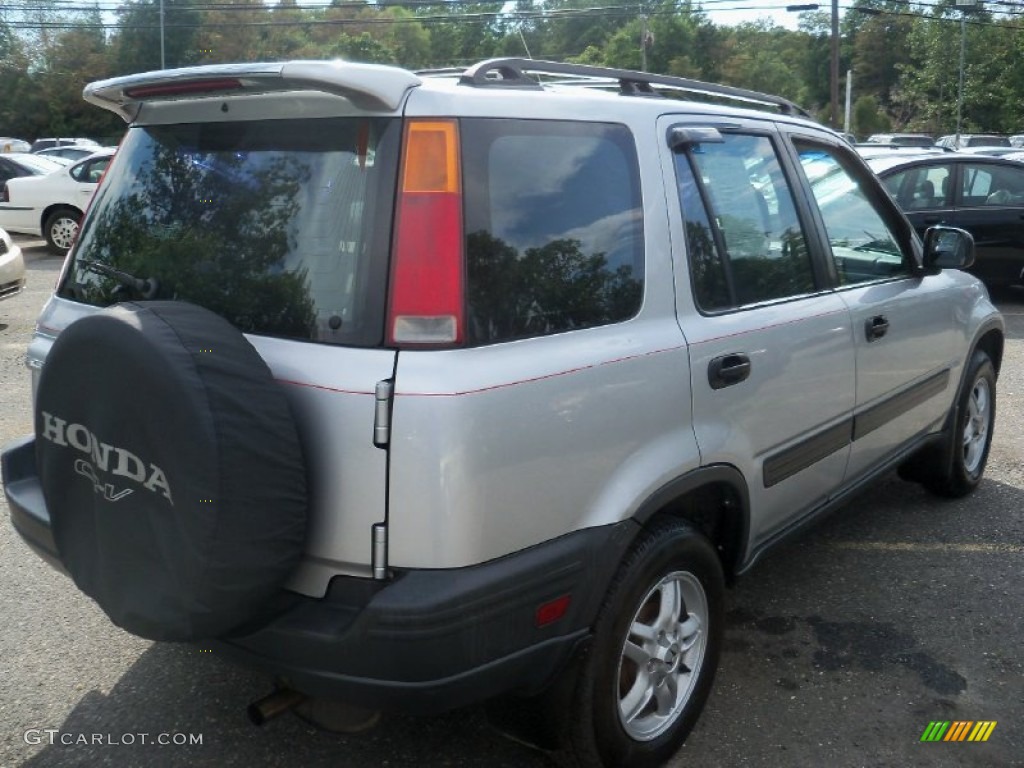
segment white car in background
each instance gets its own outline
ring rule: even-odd
[[[67,253],[77,236],[79,222],[115,150],[111,148],[102,150],[72,165],[41,176],[15,178],[8,181],[0,194],[0,227],[13,232],[41,236],[45,238],[51,252],[60,255]]]
[[[83,159],[101,150],[98,146],[92,145],[64,145],[40,150],[34,153],[38,157],[44,157],[61,161],[65,161],[70,164],[78,160]]]
[[[8,298],[18,294],[23,290],[26,282],[26,271],[22,252],[20,247],[13,242],[9,234],[0,228],[0,299]]]

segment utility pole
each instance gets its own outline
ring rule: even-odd
[[[641,54],[641,71],[646,72],[648,67],[647,62],[647,51],[650,41],[650,35],[648,25],[648,17],[646,13],[642,13],[640,17],[642,22],[641,38],[640,42]]]
[[[166,69],[165,54],[164,9],[164,0],[160,0],[159,13],[160,39],[160,59],[161,69]]]
[[[964,84],[965,58],[966,45],[965,18],[961,10],[960,27],[960,33],[961,41],[960,50],[959,73],[956,130],[957,141],[958,145],[961,132]]]
[[[850,133],[851,109],[852,85],[852,70],[847,70],[846,77],[845,103],[844,118],[844,133]]]
[[[956,0],[955,6],[960,12],[960,35],[961,39],[959,69],[959,78],[957,102],[956,141],[958,146],[961,133],[964,95],[966,40],[966,25],[965,20],[968,10],[972,10],[978,6],[978,0]]]
[[[838,0],[832,0],[831,11],[831,55],[830,78],[830,124],[832,128],[837,128],[839,123],[839,21]]]

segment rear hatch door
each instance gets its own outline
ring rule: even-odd
[[[405,71],[350,65],[357,73],[345,73],[332,64],[284,79],[271,73],[243,79],[235,68],[208,68],[188,77],[159,73],[90,86],[87,97],[134,120],[86,217],[53,299],[46,306],[29,353],[29,365],[39,371],[53,338],[74,319],[121,301],[172,299],[192,302],[222,315],[247,335],[288,393],[302,437],[311,488],[311,505],[305,561],[289,585],[301,593],[320,596],[334,574],[371,575],[372,526],[385,521],[387,452],[373,442],[377,384],[393,377],[396,352],[382,347],[393,202],[399,144],[401,96],[417,79]],[[367,92],[357,91],[362,76],[368,81]]]

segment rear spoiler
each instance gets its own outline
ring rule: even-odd
[[[396,111],[408,91],[422,83],[420,77],[406,70],[387,66],[340,61],[298,61],[282,63],[251,63],[203,66],[143,73],[94,82],[86,86],[83,92],[85,100],[111,111],[129,123],[136,117],[143,103],[158,100],[162,101],[237,93],[263,93],[293,91],[318,91],[343,97],[362,109],[373,111]]]

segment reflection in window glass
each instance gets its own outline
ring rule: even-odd
[[[899,275],[906,272],[903,256],[896,237],[861,188],[856,173],[841,164],[833,148],[813,145],[800,141],[795,141],[802,167],[822,216],[841,284],[851,284]]]
[[[942,208],[952,206],[949,197],[950,189],[951,167],[947,165],[919,165],[884,178],[883,183],[904,210],[909,211]]]
[[[464,149],[467,256],[468,337],[473,344],[542,335],[621,321],[636,315],[641,303],[643,274],[643,227],[638,168],[631,134],[623,126],[549,121],[463,120],[462,131]]]
[[[378,152],[395,120],[334,118],[144,126],[131,129],[116,157],[117,171],[100,188],[59,295],[99,306],[141,298],[131,286],[104,266],[157,284],[156,298],[190,301],[222,315],[242,331],[336,343],[371,345],[380,341],[388,237],[375,221],[390,222],[390,211],[379,205],[378,188],[394,191],[395,154]]]
[[[987,165],[963,164],[962,187],[963,203],[965,207],[975,206],[1024,206],[1024,170],[1014,167]]]
[[[722,142],[696,145],[676,155],[677,183],[685,225],[691,276],[696,299],[701,309],[712,311],[804,294],[813,291],[815,284],[808,248],[798,220],[791,190],[786,182],[772,144],[768,137],[732,134],[724,134]]]

